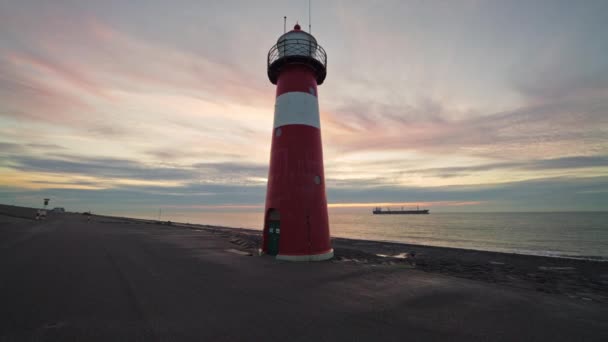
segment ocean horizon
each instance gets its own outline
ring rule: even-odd
[[[335,209],[329,211],[331,236],[335,237],[425,245],[544,256],[577,258],[608,261],[608,212],[602,211],[509,212],[433,212],[428,215],[372,215],[371,211]],[[200,211],[163,210],[152,214],[132,213],[113,213],[113,215],[176,222],[262,230],[263,211],[220,211],[216,212]]]

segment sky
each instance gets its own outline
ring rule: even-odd
[[[369,209],[374,206],[422,205],[436,211],[525,211],[604,210],[608,209],[608,30],[607,1],[312,1],[312,32],[328,55],[328,77],[319,90],[327,194],[330,207]],[[263,210],[271,139],[275,89],[266,76],[266,55],[283,31],[283,15],[291,28],[298,21],[308,30],[308,1],[16,1],[0,0],[0,203],[40,207],[43,198],[50,197],[52,206],[103,213],[125,213],[158,208],[200,211]]]

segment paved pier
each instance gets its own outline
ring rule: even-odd
[[[248,256],[238,252],[239,247],[220,234],[208,231],[141,223],[96,217],[89,223],[83,215],[53,215],[47,221],[35,221],[0,215],[0,341],[339,341],[470,340],[540,341],[608,340],[608,309],[604,304],[430,273],[395,266],[375,266],[333,262],[307,263],[278,262],[269,257]]]

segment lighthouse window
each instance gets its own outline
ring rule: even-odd
[[[314,183],[318,185],[322,182],[321,181],[320,175],[319,177],[318,175],[314,177]]]
[[[310,94],[315,95],[315,91],[313,87],[310,87],[309,90]]]
[[[282,133],[282,132],[281,128],[277,128],[275,131],[275,135],[278,137],[280,137]]]

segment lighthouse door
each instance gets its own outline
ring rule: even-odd
[[[279,251],[280,229],[280,213],[276,210],[270,210],[268,217],[268,255],[277,255]]]

